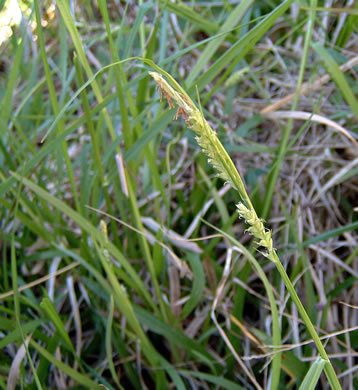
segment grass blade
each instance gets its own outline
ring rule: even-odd
[[[351,87],[348,83],[342,71],[330,53],[320,43],[316,42],[312,44],[313,48],[322,59],[324,62],[324,64],[332,78],[337,85],[346,101],[350,106],[357,119],[358,117],[358,102],[353,92]]]
[[[299,388],[299,390],[313,390],[315,389],[321,374],[327,362],[321,358],[319,356],[317,359],[310,368],[305,377]]]

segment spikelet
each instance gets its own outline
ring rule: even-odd
[[[262,254],[272,260],[271,255],[274,251],[272,238],[271,231],[265,228],[263,224],[262,219],[258,218],[257,214],[253,208],[248,208],[241,202],[237,204],[237,207],[240,217],[243,218],[250,227],[246,230],[249,232],[258,240],[257,243],[258,245],[266,248],[267,252]]]

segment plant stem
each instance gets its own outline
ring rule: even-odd
[[[187,124],[196,134],[196,139],[203,152],[208,156],[208,161],[218,172],[218,176],[230,184],[233,188],[237,190],[242,201],[237,206],[240,217],[250,226],[247,230],[258,240],[257,244],[261,247],[266,248],[267,252],[260,252],[275,264],[286,286],[291,297],[296,305],[299,312],[322,358],[326,361],[325,372],[329,382],[334,390],[340,390],[341,388],[336,374],[322,343],[292,284],[279,258],[273,245],[271,231],[265,228],[261,219],[258,217],[244,186],[242,179],[233,162],[218,138],[216,134],[204,117],[202,111],[198,109],[194,103],[179,84],[167,73],[163,71],[157,66],[154,68],[166,75],[171,83],[171,85],[159,74],[155,72],[150,72],[150,74],[158,84],[160,96],[165,96],[168,102],[170,108],[175,107],[174,101],[178,106],[178,110],[175,118],[182,116]]]
[[[328,356],[320,339],[306,311],[295,290],[293,285],[286,272],[276,253],[275,255],[277,259],[275,262],[276,267],[280,274],[285,284],[287,289],[299,312],[306,326],[308,331],[312,338],[317,348],[320,355],[326,362],[325,368],[324,369],[328,379],[333,389],[341,389],[341,386],[339,382],[336,374]]]

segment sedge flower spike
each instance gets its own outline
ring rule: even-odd
[[[204,117],[201,111],[195,105],[191,99],[174,79],[167,75],[175,86],[175,90],[158,72],[148,72],[157,83],[161,101],[164,96],[167,100],[170,108],[178,107],[174,118],[177,119],[182,115],[188,127],[192,129],[196,134],[196,139],[203,152],[208,156],[208,161],[218,172],[217,176],[221,178],[239,192],[242,201],[237,206],[240,217],[243,218],[250,227],[247,229],[257,240],[258,245],[267,249],[267,253],[262,254],[274,262],[277,258],[273,246],[270,230],[265,229],[262,220],[258,218],[246,191],[241,178],[235,166],[214,131]]]
[[[257,242],[258,245],[266,248],[268,253],[263,253],[264,256],[270,258],[270,254],[274,253],[273,243],[271,233],[271,231],[265,228],[263,224],[262,219],[258,218],[256,212],[252,209],[247,208],[244,204],[240,202],[236,205],[239,213],[240,217],[243,218],[250,227],[246,230],[249,232],[256,238],[260,241]]]
[[[234,164],[213,130],[205,119],[201,111],[196,106],[180,85],[167,73],[162,70],[160,71],[170,80],[171,86],[158,72],[150,72],[150,74],[156,82],[158,86],[161,100],[164,95],[167,100],[170,108],[178,106],[175,118],[183,117],[188,127],[192,129],[196,134],[196,139],[203,152],[209,157],[209,162],[218,172],[218,176],[231,185],[239,193],[241,200],[237,205],[239,215],[250,227],[246,230],[255,237],[259,246],[265,248],[264,256],[274,263],[289,291],[291,297],[295,303],[308,330],[316,345],[321,357],[326,362],[324,370],[333,390],[341,390],[340,383],[323,345],[292,284],[273,246],[271,231],[265,228],[261,219],[258,217],[244,186],[243,182]],[[157,69],[160,67],[153,66]]]
[[[258,217],[244,186],[243,182],[234,164],[213,130],[205,119],[203,115],[183,89],[172,76],[162,70],[160,70],[168,79],[171,85],[157,72],[149,72],[159,86],[160,99],[164,96],[167,100],[170,108],[178,107],[175,120],[182,116],[187,124],[197,135],[196,140],[209,159],[209,163],[218,171],[218,176],[222,178],[238,191],[241,201],[237,205],[238,212],[241,218],[245,220],[249,227],[247,231],[253,235],[257,240],[258,245],[265,248],[266,252],[262,254],[274,263],[282,278],[310,334],[314,341],[322,359],[325,360],[325,372],[332,389],[341,390],[340,383],[323,345],[290,280],[273,246],[271,231],[265,228],[261,219]],[[159,70],[159,66],[153,66]]]

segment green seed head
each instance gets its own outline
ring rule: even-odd
[[[240,202],[237,206],[238,211],[241,218],[243,218],[250,227],[246,230],[249,232],[256,238],[260,241],[256,242],[261,246],[267,248],[268,253],[264,254],[266,257],[274,251],[271,233],[271,231],[266,229],[263,224],[262,220],[258,218],[256,213],[254,209],[248,208],[242,203]]]

